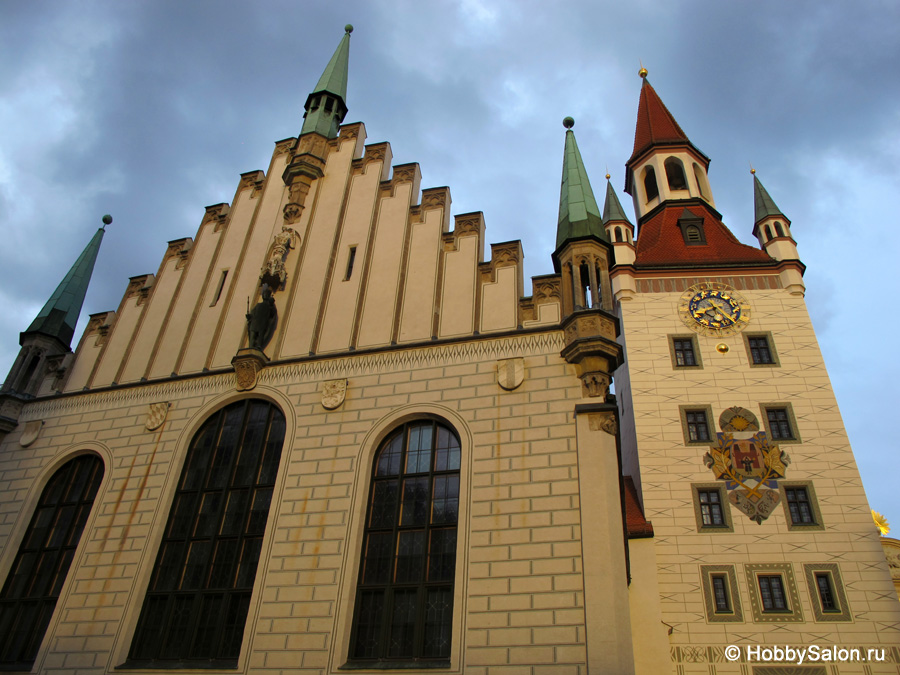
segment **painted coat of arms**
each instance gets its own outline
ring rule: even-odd
[[[767,433],[760,430],[755,416],[748,410],[736,407],[727,410],[720,416],[719,424],[722,431],[716,434],[716,444],[704,457],[705,465],[712,470],[717,479],[725,481],[731,503],[758,524],[769,517],[781,499],[776,480],[783,478],[790,460],[786,453],[769,441]]]

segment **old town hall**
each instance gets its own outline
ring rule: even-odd
[[[33,322],[21,332],[21,348],[0,393],[0,669],[36,673],[96,674],[166,672],[314,673],[431,671],[480,675],[594,674],[819,675],[899,673],[900,607],[805,304],[804,269],[797,247],[813,224],[793,223],[754,174],[746,189],[755,201],[755,222],[730,224],[755,243],[743,244],[721,220],[708,158],[685,133],[642,71],[633,152],[625,161],[628,214],[611,182],[595,196],[568,117],[565,124],[556,250],[543,252],[554,272],[525,280],[520,241],[487,244],[482,213],[451,213],[450,188],[421,186],[418,163],[394,164],[388,142],[368,143],[363,123],[345,124],[351,26],[307,98],[299,135],[276,142],[267,171],[242,173],[232,202],[207,206],[195,235],[161,244],[158,272],[132,277],[116,310],[93,313],[72,352],[75,329],[105,229],[98,230]],[[860,650],[863,658],[765,664],[746,647],[814,644]]]

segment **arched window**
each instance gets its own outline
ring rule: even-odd
[[[785,235],[784,230],[780,221],[777,221],[774,223],[775,227],[776,235],[780,237],[784,237]]]
[[[766,241],[770,240],[773,238],[771,229],[769,225],[766,225],[764,229]]]
[[[0,594],[0,669],[31,670],[70,567],[104,473],[103,463],[97,456],[88,454],[72,459],[55,472],[44,489],[8,576]]]
[[[623,242],[623,239],[622,230],[620,227],[616,227],[615,230],[615,241],[618,242]]]
[[[709,192],[706,183],[702,170],[698,164],[694,163],[693,166],[693,170],[699,191],[702,198],[708,201],[710,200]]]
[[[698,227],[693,225],[688,225],[685,230],[685,237],[688,242],[702,242],[703,237],[701,232]]]
[[[128,665],[134,667],[164,667],[176,664],[233,667],[237,663],[285,433],[285,418],[278,408],[266,401],[247,399],[218,410],[197,432],[188,451],[131,648]]]
[[[417,420],[403,425],[384,440],[374,458],[351,640],[350,660],[361,665],[381,661],[446,662],[450,655],[457,533],[461,452],[458,438],[452,429],[437,421]]]
[[[659,196],[659,190],[653,167],[647,166],[644,170],[644,185],[646,196],[646,201],[648,202]]]
[[[668,157],[664,163],[668,185],[671,190],[687,190],[688,188],[683,165],[681,161],[674,157]]]

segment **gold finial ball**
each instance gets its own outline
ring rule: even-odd
[[[345,24],[345,33],[349,34],[353,32],[354,28],[351,24],[347,24],[346,26]]]
[[[607,180],[610,180],[611,177],[609,173],[608,172],[605,176]]]
[[[646,68],[642,66],[639,71],[639,76],[643,79],[647,77],[648,73],[648,72]]]
[[[719,353],[724,354],[728,352],[729,348],[727,344],[724,343],[720,343],[716,345],[716,349]]]
[[[756,171],[754,168],[751,168],[751,174],[754,175],[755,175]]]
[[[575,121],[572,117],[568,116],[563,119],[563,125],[566,129],[570,129],[574,127]]]

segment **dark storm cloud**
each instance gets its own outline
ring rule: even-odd
[[[858,348],[860,326],[896,335],[896,319],[885,314],[877,295],[858,288],[899,290],[894,260],[900,237],[885,204],[898,190],[900,63],[900,8],[896,3],[668,2],[645,0],[623,3],[511,1],[505,2],[253,2],[59,2],[5,3],[0,8],[0,263],[0,369],[4,372],[18,351],[18,332],[25,329],[108,211],[116,217],[105,238],[82,316],[116,308],[130,276],[156,271],[168,240],[194,235],[207,204],[231,201],[241,172],[267,168],[274,142],[300,132],[303,103],[342,35],[344,23],[353,23],[347,121],[365,121],[370,142],[391,141],[395,164],[420,161],[424,187],[450,185],[455,213],[484,210],[489,242],[523,239],[527,276],[549,272],[557,216],[564,115],[576,117],[575,131],[595,192],[602,200],[607,169],[628,213],[631,199],[622,192],[625,159],[631,154],[639,88],[639,58],[650,69],[650,81],[695,144],[711,157],[710,180],[717,207],[736,236],[750,244],[753,216],[750,162],[792,224],[807,271],[807,300],[873,505],[900,515],[900,499],[881,476],[891,474],[895,462],[876,431],[893,415],[894,397],[872,397],[874,390],[893,390],[900,367],[881,350]]]

